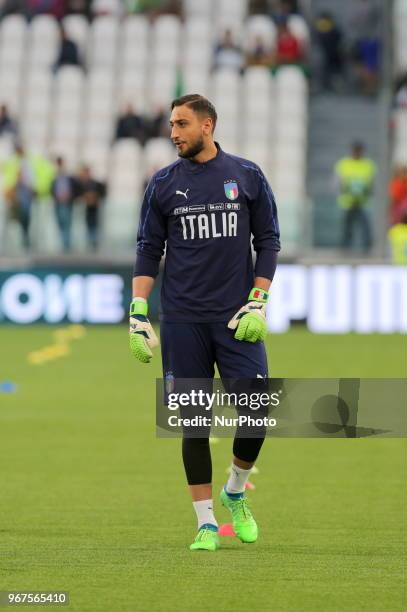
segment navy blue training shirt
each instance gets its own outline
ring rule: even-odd
[[[271,189],[260,168],[252,162],[224,152],[217,143],[218,154],[208,162],[200,163],[182,158],[153,175],[144,195],[137,239],[137,256],[134,275],[156,277],[166,245],[166,258],[161,293],[160,320],[179,322],[205,322],[228,321],[246,301],[256,276],[273,279],[280,243],[276,203]],[[250,242],[251,236],[257,256],[254,270]]]

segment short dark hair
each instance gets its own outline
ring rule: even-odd
[[[217,119],[217,114],[216,110],[214,106],[208,99],[203,96],[199,94],[188,94],[177,98],[172,101],[171,106],[172,111],[174,107],[186,105],[194,111],[195,113],[206,116],[212,119],[213,125],[214,130],[216,125]]]
[[[364,151],[365,149],[365,144],[360,140],[357,140],[353,141],[351,146],[352,148],[352,150],[357,150]]]

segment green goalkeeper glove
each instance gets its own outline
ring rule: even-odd
[[[266,309],[266,304],[268,297],[268,293],[261,289],[253,288],[250,293],[248,299],[248,303],[240,309],[228,323],[228,328],[236,331],[234,338],[240,341],[255,342],[264,341],[267,334]]]
[[[130,348],[133,355],[140,361],[144,363],[149,363],[153,355],[151,349],[158,346],[159,342],[151,324],[147,317],[148,311],[148,305],[146,301],[135,298],[131,303],[130,308]]]

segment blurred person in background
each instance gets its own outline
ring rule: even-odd
[[[364,155],[365,151],[364,143],[354,142],[352,146],[351,155],[340,159],[335,166],[335,173],[339,191],[338,204],[344,211],[342,242],[343,248],[347,249],[351,248],[355,230],[361,230],[362,247],[365,252],[369,251],[372,245],[372,236],[369,216],[366,210],[373,191],[374,181],[377,171],[376,164]]]
[[[261,35],[257,35],[255,38],[254,43],[251,49],[247,52],[246,57],[246,66],[252,66],[257,65],[269,67],[272,64],[273,58],[271,50]]]
[[[276,49],[275,61],[276,67],[293,64],[298,65],[302,63],[304,59],[304,52],[301,43],[297,38],[290,30],[288,26],[288,22],[285,18],[278,22],[277,48]]]
[[[299,10],[298,3],[296,0],[272,0],[268,3],[271,5],[271,10],[269,10],[270,15],[278,24],[282,21],[286,21],[291,15],[298,14]]]
[[[161,14],[174,14],[181,18],[182,16],[182,4],[181,0],[125,0],[125,6],[126,10],[129,14],[138,13],[145,13],[151,17],[152,19]]]
[[[154,113],[149,121],[148,132],[148,137],[151,138],[168,138],[170,134],[168,119],[168,114],[163,107],[157,107]]]
[[[49,160],[41,155],[27,152],[21,143],[17,142],[15,146],[15,153],[3,163],[1,169],[3,190],[9,219],[17,221],[21,225],[24,249],[31,248],[30,231],[31,213],[34,199],[48,198],[50,196],[52,180],[55,172],[53,165]]]
[[[61,67],[67,65],[79,66],[83,68],[82,62],[77,44],[69,38],[63,27],[61,25],[60,30],[60,45],[57,57],[54,66],[54,71],[56,71]]]
[[[390,181],[389,186],[390,208],[390,224],[392,225],[400,223],[401,219],[404,218],[407,213],[407,166],[403,166],[396,169]]]
[[[366,95],[373,95],[377,93],[378,85],[380,62],[380,11],[378,6],[374,0],[354,0],[351,4],[350,31],[355,33],[353,51],[353,58],[357,76],[360,81],[362,93]]]
[[[89,19],[91,14],[91,10],[92,0],[66,0],[66,14],[76,14],[83,15]]]
[[[66,4],[65,0],[26,0],[27,10],[30,17],[43,14],[50,15],[54,17],[59,20],[63,18],[65,14]]]
[[[129,13],[149,13],[147,12],[158,10],[161,4],[161,0],[125,0],[125,5]]]
[[[85,219],[89,246],[91,250],[97,250],[99,243],[100,221],[100,211],[106,192],[106,188],[105,184],[97,180],[93,175],[89,166],[83,165],[80,170],[77,180],[77,195],[83,203],[85,207]]]
[[[250,0],[249,5],[249,10],[248,8],[249,15],[260,14],[267,14],[269,10],[270,6],[269,5],[269,0]]]
[[[402,108],[407,109],[407,74],[403,74],[397,81],[395,88],[395,94],[394,103],[396,108]]]
[[[4,163],[2,170],[4,195],[10,218],[18,221],[22,229],[23,245],[25,249],[30,249],[30,231],[31,212],[32,204],[35,196],[36,178],[35,173],[36,171],[33,156],[27,155],[22,145],[18,143],[15,148],[15,154]]]
[[[138,140],[143,146],[148,137],[148,125],[146,119],[141,114],[137,113],[134,107],[129,103],[125,108],[123,113],[118,117],[115,136],[116,139],[131,138]]]
[[[406,210],[398,223],[389,229],[388,233],[388,237],[390,245],[393,263],[399,265],[403,265],[407,266],[407,210]]]
[[[27,4],[25,0],[5,0],[0,2],[0,20],[7,16],[13,14],[20,14],[28,17]]]
[[[342,33],[338,25],[332,15],[326,11],[320,14],[315,23],[315,31],[317,41],[322,53],[321,87],[327,91],[340,89],[341,81],[343,82],[343,68]]]
[[[78,192],[77,184],[74,178],[67,171],[63,157],[57,157],[56,162],[56,172],[55,177],[52,182],[51,193],[53,199],[57,223],[60,233],[64,251],[68,252],[71,248],[71,230],[72,220],[73,202]]]
[[[215,48],[214,55],[214,69],[230,68],[238,71],[242,71],[244,64],[244,54],[242,48],[235,43],[231,29],[227,29],[224,33],[222,37],[218,42]]]
[[[160,14],[171,14],[176,16],[182,19],[183,17],[183,0],[167,0],[162,2],[162,6]]]
[[[0,104],[0,137],[8,135],[8,136],[17,137],[18,135],[18,128],[17,123],[11,116],[9,112],[8,108],[6,104]]]

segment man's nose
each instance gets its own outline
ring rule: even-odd
[[[173,126],[171,130],[171,139],[173,139],[173,140],[177,138],[178,137],[177,132],[177,130],[175,126]]]

